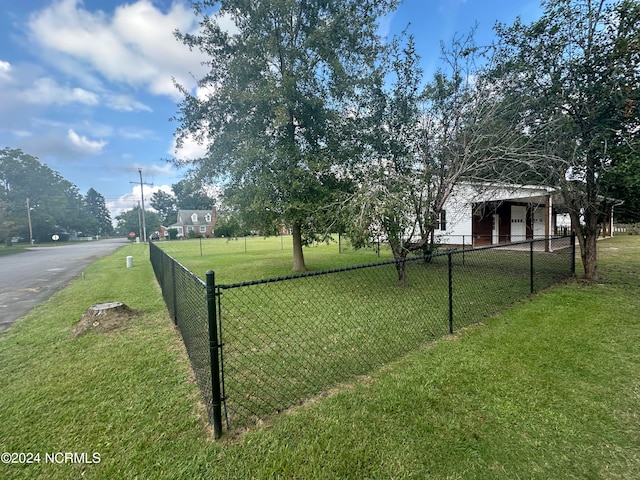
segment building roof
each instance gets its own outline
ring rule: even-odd
[[[197,226],[209,226],[214,224],[216,220],[215,210],[178,210],[177,218],[177,222],[171,225],[171,227],[190,225]],[[207,222],[207,216],[209,216],[209,220]]]

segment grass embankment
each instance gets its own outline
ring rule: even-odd
[[[362,380],[269,421],[242,436],[215,442],[204,423],[197,389],[189,380],[189,366],[178,336],[166,314],[142,245],[131,245],[85,270],[85,277],[57,295],[0,336],[0,451],[41,453],[41,463],[21,466],[0,464],[0,478],[242,478],[444,478],[455,479],[640,478],[640,319],[640,237],[624,237],[600,243],[601,283],[589,285],[578,282],[551,289],[485,322],[409,355]],[[72,337],[73,326],[91,303],[120,300],[145,313],[113,332]],[[100,453],[100,463],[68,464],[45,463],[45,452]],[[125,255],[135,255],[135,268],[123,269]]]
[[[0,256],[5,255],[11,255],[22,252],[29,248],[28,244],[22,244],[18,245],[11,245],[13,246],[0,245]]]

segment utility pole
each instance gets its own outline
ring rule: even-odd
[[[142,235],[142,216],[141,212],[140,201],[137,202],[138,221],[139,230],[141,237]]]
[[[33,238],[32,225],[30,213],[30,207],[29,198],[27,198],[26,201],[27,213],[28,217],[29,235],[29,243],[31,247],[33,244]]]
[[[141,194],[142,204],[142,209],[143,231],[143,242],[146,242],[147,240],[146,225],[145,214],[144,197],[143,188],[142,169],[140,168],[137,170],[139,171],[140,179]]]
[[[144,183],[142,175],[142,169],[138,167],[138,171],[140,176],[140,183],[139,181],[141,192],[142,217],[142,230],[143,242],[147,242],[146,225],[145,212],[144,199],[143,186],[146,185],[153,186],[153,184]],[[137,182],[129,182],[133,184]]]

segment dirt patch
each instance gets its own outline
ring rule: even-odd
[[[98,333],[105,333],[117,331],[121,329],[127,325],[138,316],[140,312],[130,308],[125,304],[121,302],[111,302],[93,305],[86,310],[81,319],[75,327],[72,334],[73,338],[83,335],[90,331]]]

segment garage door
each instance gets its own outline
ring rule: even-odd
[[[522,241],[526,240],[526,206],[511,205],[511,229],[510,233],[512,242]]]

